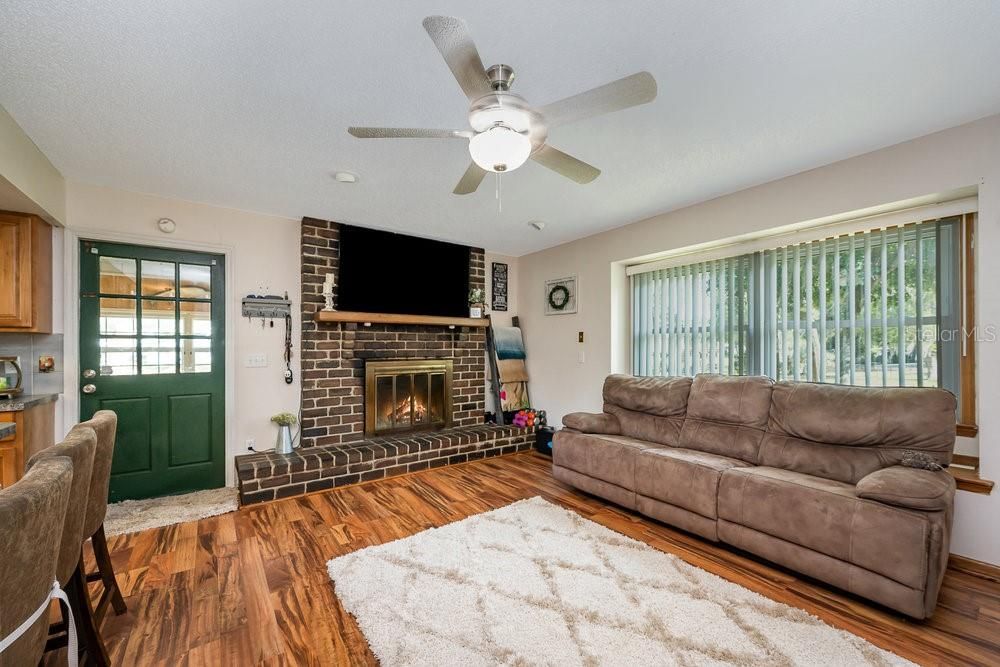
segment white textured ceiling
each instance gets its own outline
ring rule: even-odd
[[[962,123],[1000,111],[1000,2],[993,0],[796,0],[593,2],[588,0],[456,2],[197,0],[107,0],[103,2],[3,0],[0,4],[0,103],[69,179],[298,218],[308,215],[473,244],[518,255]],[[349,124],[465,129],[467,101],[420,24],[425,14],[452,14],[467,20],[485,63],[507,62],[518,72],[513,90],[538,105],[641,70],[649,70],[659,82],[659,97],[650,105],[552,130],[549,143],[602,169],[595,183],[580,186],[533,163],[503,177],[503,211],[498,215],[491,176],[474,196],[450,194],[469,162],[465,141],[448,140],[356,140],[345,132]],[[335,184],[330,173],[343,168],[360,174],[357,186]],[[526,226],[534,218],[548,223],[541,233]]]

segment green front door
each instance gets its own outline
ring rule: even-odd
[[[111,409],[119,416],[110,487],[110,501],[152,497],[224,486],[225,384],[224,380],[225,316],[224,256],[111,243],[81,241],[80,360],[81,419],[87,419],[99,409]]]

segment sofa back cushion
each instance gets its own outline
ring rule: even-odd
[[[688,400],[686,416],[680,436],[679,445],[684,448],[698,450],[740,459],[750,463],[757,463],[759,448],[767,425],[771,401],[772,380],[762,376],[731,376],[700,374],[694,378]]]
[[[686,411],[692,380],[687,377],[639,377],[616,374],[606,377],[603,390],[604,411],[616,415],[621,426],[621,435],[666,445],[677,446]]]
[[[899,464],[907,450],[924,452],[942,465],[950,464],[955,438],[956,397],[946,390],[931,388],[874,388],[799,382],[779,382],[774,385],[767,432],[761,446],[758,464],[810,474],[853,484],[873,471]]]

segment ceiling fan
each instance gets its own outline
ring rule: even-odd
[[[469,118],[470,130],[448,130],[409,128],[349,127],[348,132],[356,138],[459,138],[468,140],[472,161],[453,192],[462,195],[475,192],[488,171],[499,173],[513,171],[530,159],[578,183],[587,184],[600,175],[600,170],[547,144],[548,131],[554,127],[650,102],[656,97],[657,87],[653,76],[647,72],[641,72],[567,98],[538,107],[531,106],[520,96],[509,91],[515,75],[511,66],[500,64],[485,68],[464,21],[456,17],[432,16],[424,19],[423,25],[470,101]]]

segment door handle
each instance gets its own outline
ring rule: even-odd
[[[96,370],[92,369],[86,369],[82,371],[82,376],[86,379],[91,379],[96,378],[97,374]]]
[[[97,388],[94,384],[85,384],[82,388],[82,392],[86,394],[91,394],[95,393]]]

